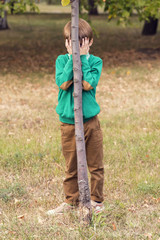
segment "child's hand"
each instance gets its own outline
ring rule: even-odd
[[[89,39],[86,37],[82,39],[82,46],[80,46],[80,55],[87,55],[89,51],[90,47],[89,46]]]
[[[71,44],[71,40],[66,39],[65,44],[66,49],[67,47],[67,51],[71,56],[72,54],[72,49]]]

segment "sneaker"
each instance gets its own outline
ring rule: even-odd
[[[95,214],[99,214],[99,213],[103,212],[103,211],[105,208],[103,203],[98,203],[95,201],[91,200],[91,205]]]
[[[66,203],[67,202],[63,202],[60,206],[54,209],[47,211],[47,213],[45,214],[52,216],[50,215],[54,216],[60,214],[62,214],[68,212],[74,208],[75,207],[71,205]]]

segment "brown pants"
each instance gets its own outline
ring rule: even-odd
[[[88,168],[91,175],[91,200],[102,202],[103,200],[103,186],[104,178],[103,155],[103,141],[102,132],[100,128],[100,124],[97,115],[90,120],[84,123],[84,130],[86,150],[87,162]],[[75,131],[75,125],[63,123],[61,122],[62,149],[66,162],[66,167],[65,174],[66,172],[66,177],[63,183],[65,196],[66,197],[65,202],[75,205],[78,204],[79,193],[78,189],[77,174],[77,158],[76,154]]]

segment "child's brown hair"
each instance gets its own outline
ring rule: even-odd
[[[79,40],[81,45],[82,43],[82,39],[86,37],[89,38],[89,43],[93,37],[93,34],[92,29],[88,22],[83,19],[80,18],[79,21]],[[64,38],[70,40],[71,38],[71,21],[70,21],[65,25],[63,33],[64,34]]]

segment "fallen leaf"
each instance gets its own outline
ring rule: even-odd
[[[160,198],[156,199],[156,202],[159,203],[160,202]]]
[[[24,219],[24,215],[20,215],[16,218],[20,219]]]
[[[19,200],[15,198],[14,199],[14,203],[16,204],[20,203],[20,200]]]
[[[115,231],[116,231],[116,227],[115,223],[112,223],[113,229]]]
[[[9,132],[8,135],[10,136],[15,134],[13,132]]]
[[[142,205],[146,208],[148,208],[150,206],[147,204]]]
[[[37,217],[38,223],[43,224],[44,221],[40,215],[38,216]]]
[[[133,207],[132,207],[128,209],[128,211],[133,212],[135,212],[137,210]]]
[[[157,203],[159,203],[160,202],[160,198],[156,198],[152,197],[152,200]]]
[[[15,235],[17,233],[14,231],[9,231],[9,233]]]

